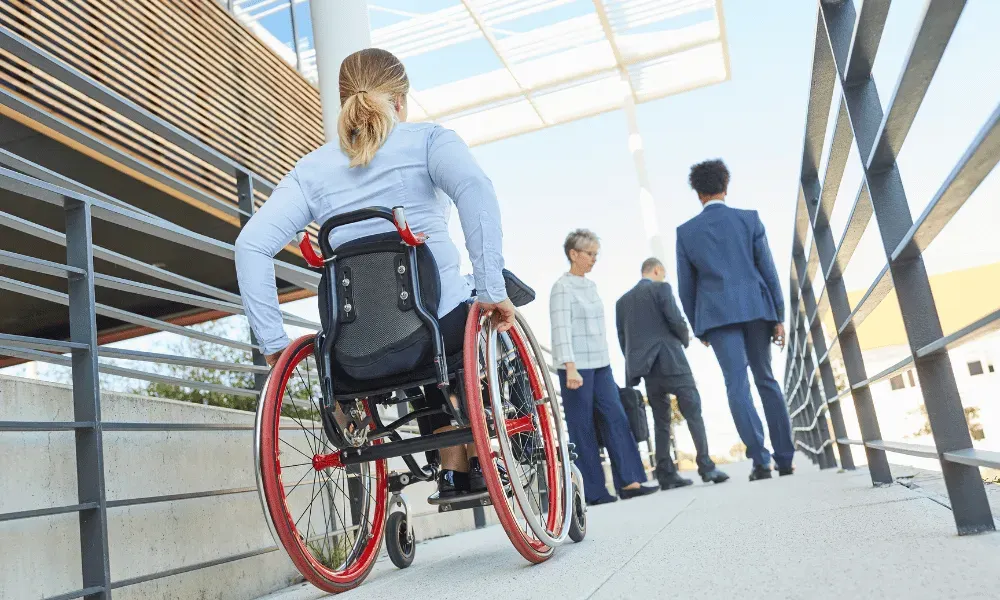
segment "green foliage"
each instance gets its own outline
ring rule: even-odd
[[[145,387],[135,388],[131,392],[143,395],[248,411],[256,411],[257,398],[189,388],[182,388],[175,385],[157,382],[148,382]],[[246,365],[253,364],[248,352],[195,339],[185,338],[168,346],[166,354]],[[162,365],[161,374],[192,381],[245,389],[254,389],[254,374],[249,372],[211,370],[175,365]],[[232,339],[249,339],[248,326],[244,324],[238,327],[227,326],[220,322],[211,322],[191,327],[198,331]]]
[[[149,382],[142,387],[133,387],[130,391],[136,394],[246,411],[256,411],[258,399],[254,397],[191,388],[158,382]],[[303,419],[319,419],[315,404],[321,396],[319,382],[313,368],[306,373],[306,365],[314,366],[314,360],[308,359],[290,380],[282,410],[283,415]],[[245,365],[253,364],[250,352],[191,338],[184,338],[166,348],[166,353],[179,356]],[[195,382],[208,383],[236,388],[252,390],[254,386],[254,374],[250,372],[195,368],[178,365],[162,365],[159,372],[165,375]],[[236,326],[217,321],[191,327],[199,331],[230,339],[249,340],[249,329],[245,322]]]
[[[980,409],[977,407],[966,407],[964,410],[965,415],[972,439],[977,441],[985,439],[985,432],[982,423],[979,422],[980,416]],[[922,416],[924,421],[921,427],[910,436],[915,437],[930,435],[932,432],[927,413],[926,407],[922,405],[916,411],[912,411],[911,414],[918,414]]]

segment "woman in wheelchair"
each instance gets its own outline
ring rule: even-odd
[[[537,341],[515,307],[532,300],[535,294],[504,269],[499,205],[492,185],[457,134],[434,124],[406,124],[409,84],[402,63],[386,50],[366,49],[347,57],[340,68],[339,138],[301,159],[244,227],[236,243],[237,276],[247,317],[271,371],[258,404],[254,448],[258,488],[271,531],[305,579],[327,592],[341,592],[358,585],[372,571],[383,540],[394,564],[405,567],[413,560],[414,538],[402,489],[414,482],[438,480],[433,501],[442,511],[492,505],[511,543],[526,560],[543,563],[567,536],[581,541],[586,529],[586,514],[556,392]],[[289,341],[281,322],[273,258],[299,234],[302,257],[322,274],[318,292],[321,331]],[[473,268],[473,281],[461,275],[459,254],[448,233],[450,204],[455,203]],[[409,403],[416,409],[385,424],[378,408]],[[416,418],[421,435],[404,439],[397,430]],[[318,255],[304,230],[313,222],[320,223]],[[412,455],[437,452],[440,459],[421,467]],[[401,458],[407,470],[390,471],[388,461]]]
[[[455,132],[433,124],[406,124],[409,81],[402,64],[391,52],[367,48],[348,57],[342,65],[339,82],[342,107],[338,121],[339,142],[325,145],[301,159],[244,227],[236,243],[236,262],[239,284],[248,319],[269,365],[273,366],[290,342],[282,326],[272,258],[312,222],[323,223],[337,215],[379,206],[402,206],[413,230],[426,233],[426,245],[438,269],[440,295],[436,313],[448,356],[461,350],[473,286],[460,272],[460,256],[447,231],[452,202],[456,205],[472,265],[476,292],[480,305],[492,312],[500,331],[513,326],[516,312],[507,295],[503,273],[502,234],[499,205],[491,181],[478,166],[466,145]],[[440,449],[441,467],[438,483],[441,497],[486,489],[473,445]],[[368,220],[336,228],[330,235],[330,246],[338,249],[358,240],[373,240],[394,229],[388,221]],[[428,384],[416,406],[438,408],[445,406],[445,399],[436,387]],[[421,419],[423,426],[437,433],[452,428],[450,416],[441,412]],[[441,189],[451,200],[438,196],[435,189]]]

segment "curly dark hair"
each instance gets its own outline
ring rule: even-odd
[[[726,192],[730,179],[730,173],[724,162],[720,159],[713,159],[701,162],[691,167],[689,178],[689,185],[701,196],[711,196]]]

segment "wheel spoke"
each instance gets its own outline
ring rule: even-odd
[[[284,439],[280,439],[279,441],[287,446],[304,457],[310,460],[311,465],[312,457],[303,452],[290,443]]]

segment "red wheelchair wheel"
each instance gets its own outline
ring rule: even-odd
[[[551,543],[565,536],[564,530],[567,481],[566,472],[556,440],[557,416],[549,413],[544,389],[538,378],[538,369],[518,327],[501,336],[492,331],[476,304],[467,323],[464,353],[465,385],[467,411],[491,500],[501,523],[510,540],[522,556],[533,563],[543,562],[551,556],[553,549]]]
[[[340,463],[338,451],[327,439],[320,418],[322,394],[313,352],[315,335],[307,335],[296,340],[284,352],[270,374],[258,410],[255,444],[258,482],[262,503],[273,533],[304,578],[323,591],[334,593],[346,591],[359,585],[373,569],[383,540],[388,496],[386,460],[346,466]]]

